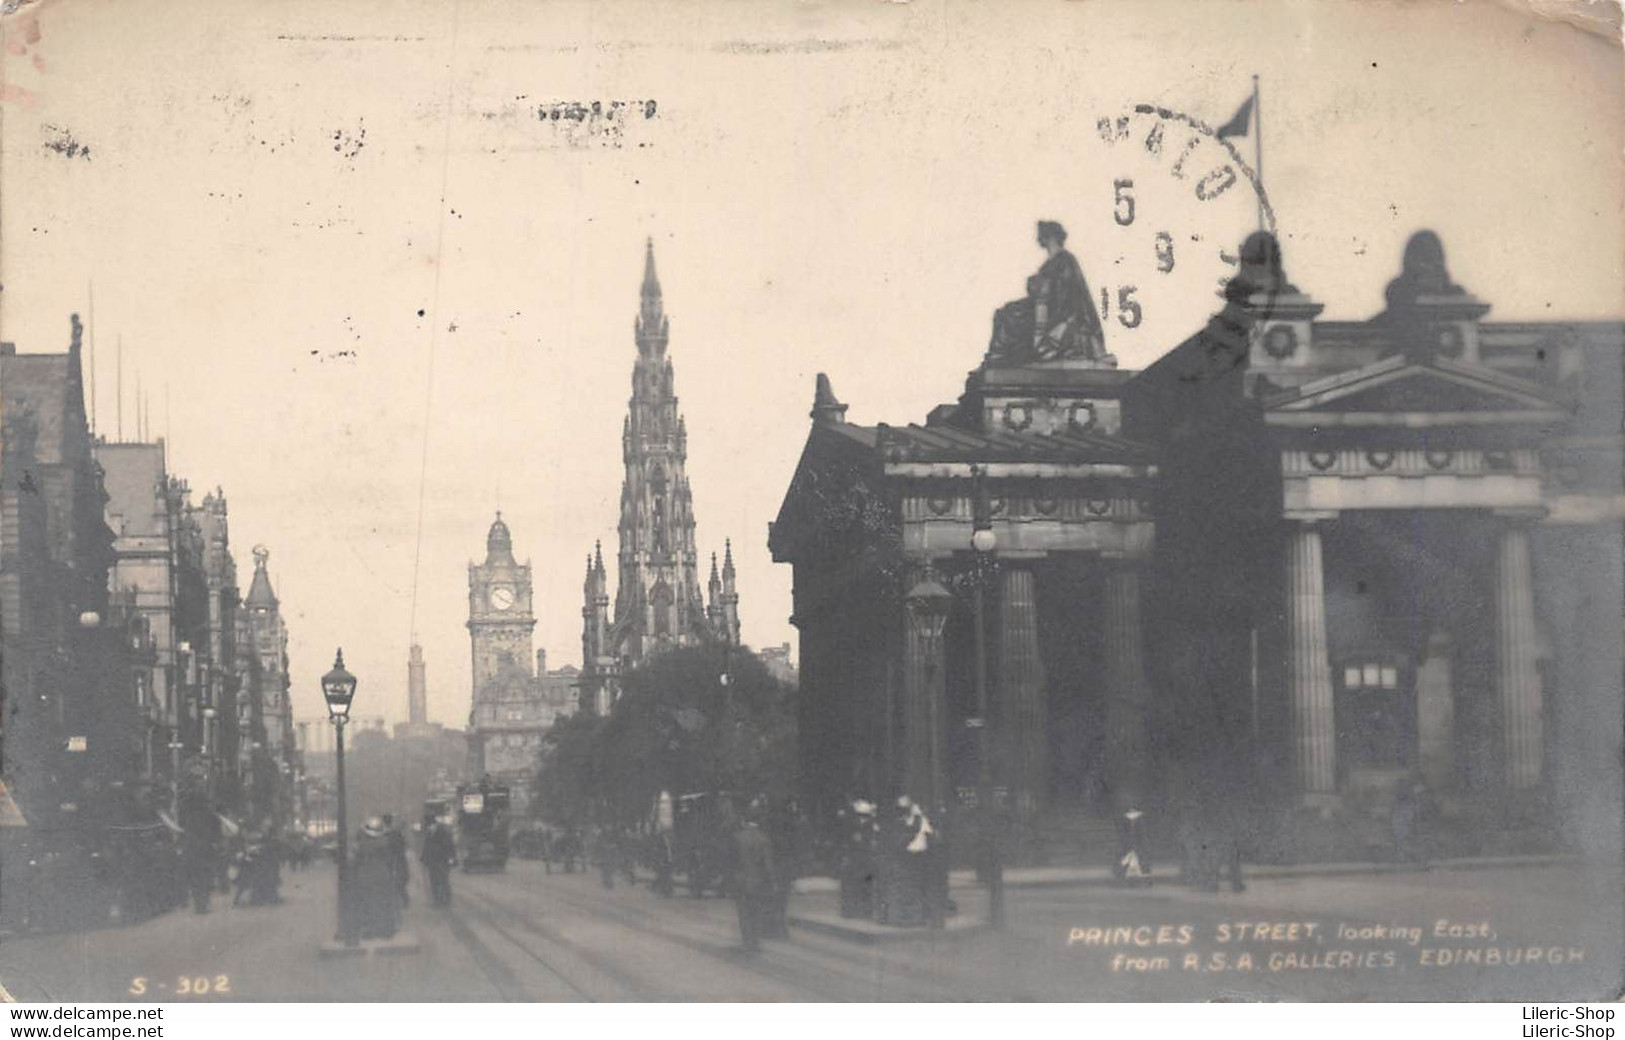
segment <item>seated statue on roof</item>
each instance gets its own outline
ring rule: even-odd
[[[992,339],[984,363],[1018,364],[1065,359],[1104,359],[1105,349],[1102,326],[1078,260],[1064,248],[1066,233],[1061,224],[1051,221],[1038,222],[1038,243],[1049,256],[1036,274],[1027,280],[1027,297],[1006,304],[995,313]]]

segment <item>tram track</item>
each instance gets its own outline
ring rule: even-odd
[[[484,923],[521,950],[586,1000],[597,1001],[580,984],[570,979],[556,966],[495,919],[494,912],[519,929],[546,943],[559,947],[594,971],[606,976],[618,986],[636,995],[641,999],[658,1000],[675,999],[670,995],[663,994],[645,978],[633,973],[582,943],[568,938],[555,929],[546,926],[535,920],[534,909],[505,903],[486,892],[466,892],[462,895],[492,912],[476,911]]]
[[[787,942],[771,941],[761,954],[749,955],[730,942],[721,943],[676,932],[650,924],[651,915],[584,893],[565,895],[554,892],[554,898],[580,912],[604,916],[628,927],[796,988],[811,991],[820,999],[835,1001],[869,1000],[878,998],[873,992],[857,992],[875,988],[871,978],[839,971],[800,952]],[[943,998],[951,999],[955,991],[951,984],[888,966],[886,970],[935,991]],[[710,924],[708,920],[693,914],[684,914],[690,922]]]
[[[908,963],[889,955],[909,947],[878,944],[855,944],[847,940],[824,935],[792,925],[793,940],[772,942],[772,948],[783,953],[785,958],[823,972],[836,979],[873,988],[868,978],[877,973],[884,973],[916,987],[919,994],[935,994],[938,999],[954,1000],[963,999],[967,980],[945,975],[942,970]],[[668,903],[677,915],[691,921],[705,920],[699,912],[700,902],[674,899]],[[819,961],[819,957],[832,958],[844,965],[869,965],[869,976],[856,975],[836,970],[826,963]],[[883,995],[869,994],[863,999],[892,999]]]
[[[479,970],[493,986],[504,1001],[532,1001],[534,997],[517,976],[473,930],[461,916],[463,910],[451,908],[446,915],[445,919],[453,936],[470,954]]]

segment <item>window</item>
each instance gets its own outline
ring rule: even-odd
[[[653,630],[656,637],[669,637],[672,633],[672,610],[674,598],[671,590],[663,579],[654,586],[650,599],[653,610]]]
[[[1398,659],[1381,655],[1367,655],[1344,661],[1333,673],[1340,678],[1335,707],[1339,762],[1346,768],[1404,767],[1409,766],[1415,737],[1415,703],[1408,676],[1401,668]]]
[[[1344,686],[1347,691],[1370,690],[1396,690],[1398,686],[1398,667],[1391,664],[1367,663],[1359,666],[1345,666],[1344,671]]]

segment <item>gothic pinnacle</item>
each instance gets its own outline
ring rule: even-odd
[[[660,296],[661,290],[655,265],[652,236],[646,240],[646,249],[645,266],[641,288],[642,294],[646,296]]]

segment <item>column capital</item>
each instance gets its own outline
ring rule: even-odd
[[[1337,520],[1341,514],[1337,511],[1315,510],[1288,510],[1283,512],[1283,519],[1300,524],[1309,525],[1324,523]]]

